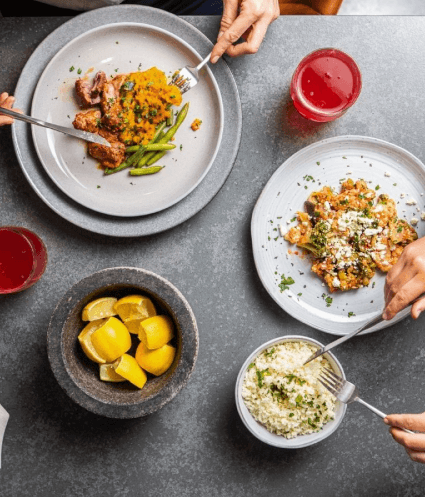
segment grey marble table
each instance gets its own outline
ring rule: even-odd
[[[281,18],[272,26],[258,55],[229,61],[241,94],[244,122],[241,147],[234,169],[221,191],[203,211],[182,225],[153,237],[126,240],[97,236],[73,227],[48,209],[26,183],[14,153],[9,129],[0,129],[0,224],[24,225],[41,235],[48,247],[49,263],[45,275],[32,289],[0,301],[0,402],[11,415],[4,442],[0,484],[0,496],[220,496],[423,496],[425,491],[424,467],[411,462],[401,447],[394,443],[382,421],[359,405],[351,405],[339,430],[324,442],[307,449],[288,451],[268,447],[251,436],[240,421],[234,403],[234,384],[239,368],[249,353],[266,340],[289,333],[304,334],[328,343],[332,337],[301,324],[281,310],[263,289],[255,270],[250,242],[250,217],[255,202],[269,177],[285,159],[301,148],[322,138],[346,134],[370,135],[403,146],[425,162],[424,81],[425,17],[339,17],[335,18]],[[196,368],[186,388],[158,413],[145,418],[121,421],[97,417],[74,404],[62,391],[50,371],[46,353],[46,329],[57,300],[79,279],[99,269],[122,265],[137,265],[165,276],[181,290],[193,307],[200,328],[200,351]],[[342,346],[337,353],[349,378],[359,386],[364,397],[386,412],[422,412],[425,407],[425,338],[422,318],[415,322],[409,318],[387,330],[359,338]],[[343,118],[329,125],[307,125],[293,113],[288,98],[289,80],[299,60],[312,49],[332,45],[352,54],[363,71],[364,88],[358,102]],[[13,93],[18,77],[33,49],[67,18],[13,19],[0,19],[0,90]],[[213,40],[218,27],[219,18],[186,18]]]

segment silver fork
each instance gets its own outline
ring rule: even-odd
[[[353,384],[342,378],[328,368],[323,368],[318,380],[323,386],[339,400],[345,404],[349,404],[356,401],[365,406],[380,417],[385,419],[386,414],[377,409],[363,400],[358,395],[359,393],[357,387]],[[401,428],[404,431],[411,434],[415,433],[407,429]]]
[[[186,66],[175,74],[170,84],[177,86],[182,94],[194,87],[199,81],[199,72],[205,64],[210,61],[211,53],[197,66],[193,67]]]

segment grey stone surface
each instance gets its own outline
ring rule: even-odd
[[[11,415],[5,436],[0,479],[1,497],[30,496],[232,496],[423,496],[425,486],[422,466],[411,462],[401,447],[394,443],[382,421],[359,405],[350,405],[339,431],[315,447],[293,451],[277,450],[260,443],[247,432],[237,414],[234,401],[234,385],[239,368],[250,352],[265,341],[286,334],[306,335],[328,344],[332,337],[303,325],[283,312],[264,291],[255,270],[250,243],[250,218],[255,201],[272,173],[288,157],[303,146],[326,137],[352,133],[373,136],[401,145],[425,162],[424,128],[424,79],[425,22],[424,18],[342,17],[330,18],[280,18],[271,28],[259,54],[229,61],[241,94],[244,122],[241,147],[233,171],[219,194],[198,214],[180,226],[155,236],[126,240],[96,236],[64,222],[38,199],[24,179],[15,157],[8,128],[0,130],[0,223],[24,225],[40,234],[48,247],[50,260],[44,276],[31,290],[0,300],[0,402]],[[152,416],[131,420],[111,420],[89,413],[73,402],[61,389],[50,370],[46,352],[46,330],[57,300],[77,281],[96,270],[121,265],[142,267],[168,278],[187,298],[199,323],[200,347],[196,368],[185,388],[168,404]],[[357,384],[365,399],[387,412],[422,412],[425,404],[424,365],[425,350],[424,317],[415,322],[409,318],[389,329],[348,342],[335,351],[349,379]],[[318,126],[299,120],[288,101],[289,80],[300,58],[313,49],[332,45],[347,51],[358,61],[363,74],[363,92],[354,107],[335,123]],[[1,46],[0,89],[13,92],[20,71],[33,50],[63,19],[1,19]],[[213,40],[218,19],[191,18],[187,19]]]

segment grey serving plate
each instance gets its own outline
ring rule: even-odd
[[[239,95],[234,79],[226,63],[222,60],[211,68],[223,100],[224,115],[223,134],[219,150],[209,172],[198,186],[186,197],[170,208],[153,214],[131,218],[122,218],[95,212],[77,203],[62,192],[49,177],[39,160],[32,140],[31,129],[26,123],[17,122],[12,125],[13,142],[23,172],[32,187],[42,200],[60,216],[73,224],[90,231],[101,234],[120,237],[143,236],[161,232],[180,224],[194,215],[209,203],[223,185],[231,171],[238,151],[241,136],[242,116]],[[136,22],[161,28],[181,38],[201,56],[208,54],[212,48],[212,43],[196,28],[181,18],[161,10],[137,5],[125,5],[100,9],[82,14],[65,23],[48,36],[38,47],[30,57],[21,74],[15,92],[17,103],[25,113],[29,112],[35,87],[45,67],[56,53],[70,41],[89,30],[111,23]]]

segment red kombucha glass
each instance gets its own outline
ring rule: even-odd
[[[291,96],[295,107],[302,116],[312,121],[321,122],[333,121],[342,115],[356,102],[361,90],[361,73],[356,63],[350,56],[339,50],[331,48],[326,48],[315,51],[306,56],[299,64],[293,76],[291,84]]]
[[[47,253],[45,245],[37,235],[28,229],[19,227],[0,227],[0,294],[7,294],[19,292],[28,288],[38,281],[44,272],[47,262]]]

